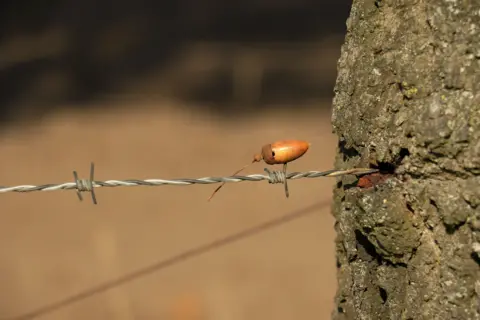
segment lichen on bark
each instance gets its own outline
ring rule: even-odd
[[[332,319],[480,319],[480,1],[440,0],[376,0],[354,0],[347,24],[347,33],[339,61],[332,120],[339,142],[336,164],[338,168],[377,166],[392,173],[392,178],[370,189],[359,189],[348,179],[340,180],[335,189],[336,247],[339,285]]]

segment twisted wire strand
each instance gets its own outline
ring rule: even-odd
[[[375,173],[379,171],[377,169],[361,168],[342,170],[295,172],[285,174],[280,171],[271,171],[265,168],[267,175],[255,174],[244,176],[212,177],[169,179],[136,179],[114,180],[99,181],[91,179],[79,179],[74,171],[75,181],[56,184],[30,185],[6,186],[0,186],[0,193],[15,192],[53,191],[64,190],[77,190],[80,198],[81,198],[80,192],[93,192],[93,188],[106,187],[114,187],[153,186],[171,185],[182,186],[197,184],[210,184],[226,182],[231,183],[242,182],[247,181],[254,182],[266,180],[273,184],[278,183],[282,183],[287,179],[295,180],[296,179],[306,178],[333,177],[351,174],[355,175]]]

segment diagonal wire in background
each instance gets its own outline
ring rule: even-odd
[[[18,316],[1,319],[4,320],[28,320],[33,319],[50,314],[76,303],[130,282],[170,267],[220,248],[262,233],[270,229],[281,226],[313,213],[318,209],[322,208],[330,204],[330,200],[314,204],[292,213],[289,213],[247,229],[196,247],[173,256],[120,277],[67,297],[62,300],[46,305],[35,310]]]

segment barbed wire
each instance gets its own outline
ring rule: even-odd
[[[184,186],[196,184],[232,183],[245,181],[254,182],[266,180],[271,184],[282,183],[286,183],[286,180],[293,179],[327,177],[334,177],[346,175],[363,175],[378,172],[378,169],[366,168],[358,168],[342,170],[314,171],[286,173],[282,171],[271,171],[267,168],[263,168],[267,175],[255,174],[244,176],[211,177],[193,178],[167,179],[135,179],[113,180],[99,181],[94,179],[94,164],[92,161],[90,169],[90,175],[89,179],[79,179],[76,171],[73,171],[75,181],[55,184],[31,185],[5,186],[0,186],[0,193],[15,192],[23,193],[41,191],[76,190],[80,200],[83,200],[81,192],[90,192],[94,204],[98,204],[93,188],[108,187],[159,186],[166,185]]]

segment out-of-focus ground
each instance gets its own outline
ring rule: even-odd
[[[106,105],[100,106],[90,103],[99,99],[108,99],[120,93],[148,94],[151,99],[176,98],[184,106],[229,117],[241,115],[251,116],[260,109],[304,109],[320,99],[331,98],[340,46],[343,41],[350,3],[346,0],[259,0],[231,1],[212,0],[138,1],[55,0],[45,3],[32,0],[19,1],[5,0],[0,3],[0,123],[14,121],[20,113],[24,118],[38,119],[66,106],[82,111],[91,107],[104,109]]]
[[[227,176],[249,162],[264,144],[283,139],[303,139],[313,143],[307,154],[289,165],[289,171],[327,170],[332,168],[336,142],[330,127],[330,104],[348,5],[332,1],[252,1],[238,2],[204,1],[200,6],[194,1],[163,2],[118,0],[112,8],[107,2],[63,0],[39,7],[31,0],[28,11],[13,0],[0,4],[0,185],[40,184],[73,181],[73,169],[87,179],[90,161],[96,162],[96,180]],[[96,189],[99,205],[93,205],[87,193],[81,203],[73,191],[0,194],[0,319],[170,319],[174,320],[301,319],[329,319],[336,287],[333,218],[329,211],[334,178],[290,180],[290,199],[284,197],[283,186],[259,182],[228,184],[210,202],[206,201],[217,185],[110,188]],[[264,163],[252,165],[245,173],[263,173]]]
[[[1,194],[0,257],[0,281],[2,288],[0,303],[0,318],[7,319],[30,312],[151,266],[180,253],[291,213],[304,210],[312,213],[157,271],[152,270],[105,292],[88,295],[78,301],[47,312],[42,319],[327,319],[331,311],[335,286],[334,234],[330,203],[333,178],[290,180],[290,199],[285,198],[282,185],[270,185],[266,182],[228,184],[209,202],[205,201],[217,185],[174,186],[97,189],[98,205],[92,205],[88,193],[80,203],[73,191]],[[248,162],[263,144],[283,138],[308,139],[313,145],[306,155],[290,165],[290,171],[325,170],[332,168],[335,140],[330,132],[329,115],[320,111],[302,112],[294,117],[270,112],[245,121],[223,122],[200,113],[145,108],[138,112],[117,110],[117,114],[101,113],[57,114],[45,119],[42,124],[27,131],[12,129],[2,135],[0,141],[1,165],[0,180],[3,185],[36,184],[72,181],[72,169],[77,170],[81,176],[88,177],[89,161],[96,161],[96,179],[203,177],[228,175]],[[261,173],[266,165],[255,164],[245,173]]]

